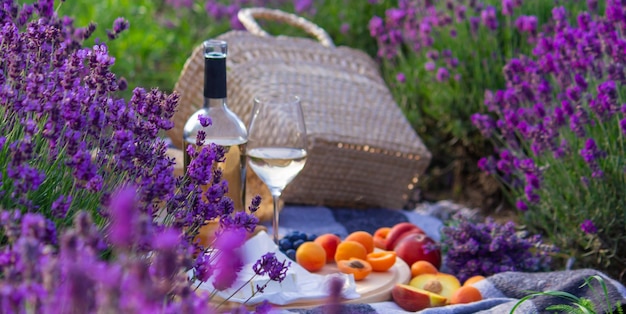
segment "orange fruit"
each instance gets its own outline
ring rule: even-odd
[[[373,252],[374,248],[374,240],[373,235],[365,231],[355,231],[347,236],[344,240],[345,241],[354,241],[359,243],[363,245],[368,253],[369,253]]]
[[[392,267],[396,262],[396,253],[393,251],[378,251],[367,254],[366,261],[370,263],[372,267],[372,270],[378,272],[382,272],[386,271]]]
[[[476,287],[469,285],[466,286],[463,286],[456,290],[452,295],[449,300],[449,304],[461,304],[474,302],[482,300],[482,295]]]
[[[348,260],[342,260],[336,263],[339,270],[343,273],[349,274],[353,274],[355,280],[358,281],[363,279],[369,275],[372,271],[372,267],[368,261],[356,258],[351,258]]]
[[[313,272],[317,271],[321,269],[325,266],[326,262],[326,252],[323,247],[319,244],[312,241],[302,243],[296,251],[296,262],[308,271]]]
[[[335,234],[327,233],[328,234],[323,234],[315,238],[314,242],[319,244],[325,249],[327,262],[332,262],[334,259],[334,257],[337,247],[341,242],[341,238]]]
[[[391,229],[390,227],[382,227],[378,229],[377,229],[374,234],[373,236],[374,240],[374,246],[377,248],[385,250],[386,248],[386,238],[388,234]]]
[[[412,277],[415,277],[422,274],[436,274],[438,273],[438,269],[431,263],[427,261],[423,260],[418,260],[411,265],[411,273]]]
[[[367,256],[367,252],[365,248],[361,243],[352,241],[342,241],[338,246],[334,258],[336,262],[343,260],[348,260],[351,258],[357,258],[365,260]]]
[[[485,279],[485,277],[481,275],[476,275],[469,278],[465,281],[463,285],[473,285],[473,284]]]

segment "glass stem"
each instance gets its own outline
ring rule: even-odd
[[[273,238],[276,245],[278,245],[279,239],[279,203],[281,192],[272,191],[273,205],[273,220],[272,224]]]

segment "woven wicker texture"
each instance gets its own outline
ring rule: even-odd
[[[403,208],[411,189],[430,162],[431,155],[398,107],[380,75],[377,64],[365,53],[348,47],[334,47],[333,43],[321,41],[326,37],[317,29],[307,29],[319,40],[282,36],[259,35],[244,31],[232,31],[217,37],[228,42],[229,48],[227,61],[228,106],[248,124],[254,97],[275,94],[292,94],[301,98],[309,141],[309,155],[305,168],[283,192],[284,202],[333,206]],[[179,109],[174,117],[175,127],[168,133],[175,145],[181,147],[183,125],[190,115],[201,107],[202,101],[203,56],[201,45],[195,49],[185,65],[175,88],[180,95]],[[299,27],[309,27],[298,17],[275,10],[254,9],[241,11],[240,17],[248,29],[254,30],[255,18],[275,19]]]

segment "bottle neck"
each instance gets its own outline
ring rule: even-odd
[[[222,54],[220,55],[209,55],[205,56],[204,85],[204,99],[216,99],[225,100],[227,96],[226,79],[226,55]]]
[[[209,98],[205,97],[204,99],[204,103],[203,104],[205,109],[214,108],[226,108],[226,98]]]

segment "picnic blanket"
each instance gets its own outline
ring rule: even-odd
[[[537,273],[506,272],[490,276],[476,284],[484,297],[482,301],[461,305],[452,305],[424,310],[418,313],[429,314],[496,313],[509,313],[519,300],[532,292],[561,291],[568,292],[578,297],[590,299],[596,306],[596,313],[609,313],[617,303],[626,304],[626,289],[624,285],[598,271],[591,269],[579,269]],[[392,226],[397,223],[407,221],[416,224],[435,240],[440,240],[439,230],[443,226],[441,210],[435,207],[443,204],[433,204],[419,210],[353,209],[332,209],[324,207],[286,205],[281,212],[279,233],[284,234],[293,230],[309,233],[321,234],[329,232],[344,237],[354,231],[363,230],[372,233],[378,228],[384,226]],[[384,314],[407,313],[391,301],[366,304],[343,304],[341,313],[379,313]],[[539,296],[524,302],[516,309],[514,313],[545,313],[547,306],[558,304],[569,304],[569,301],[551,296]],[[305,314],[326,313],[327,309],[323,306],[313,308],[303,309],[275,310],[278,313],[300,313]],[[608,304],[602,288],[594,279],[590,287],[580,288],[588,277],[598,275],[604,278],[608,293]],[[458,207],[451,210],[459,210]]]

